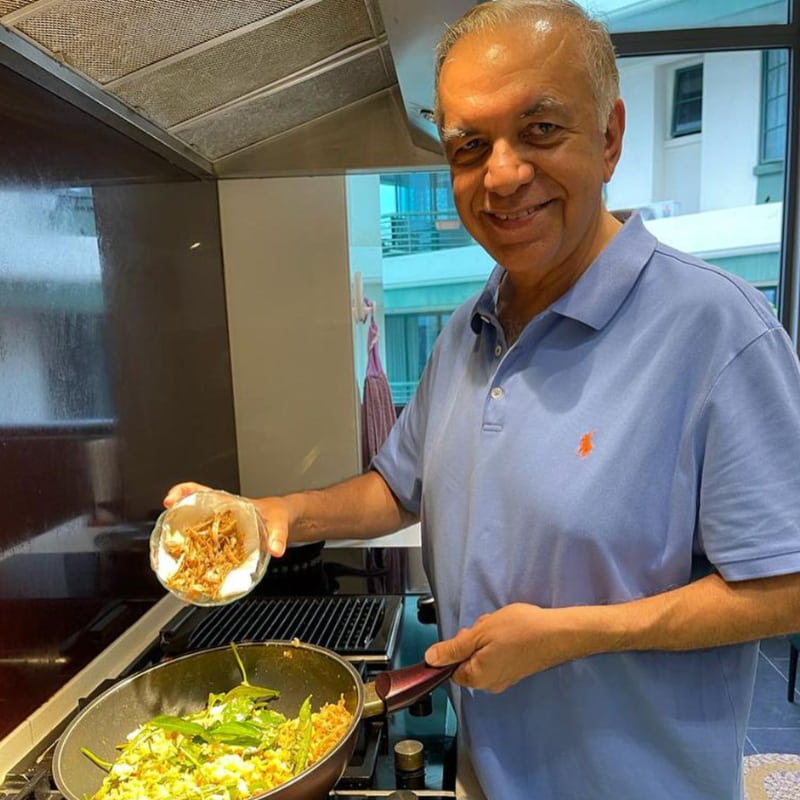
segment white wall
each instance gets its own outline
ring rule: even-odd
[[[656,63],[651,59],[625,59],[620,64],[620,88],[627,112],[627,124],[623,144],[622,155],[607,190],[607,203],[610,208],[629,208],[642,206],[650,202],[655,197],[654,176],[656,168],[660,166],[661,151],[656,146],[657,137],[656,132],[661,130],[663,114],[660,104],[656,104]]]
[[[761,74],[761,52],[739,52],[708,54],[704,60],[703,129],[701,162],[702,168],[700,210],[731,208],[753,204],[756,198],[757,180],[752,170],[759,158]]]
[[[628,208],[666,201],[677,201],[682,214],[745,206],[755,203],[757,182],[752,169],[758,161],[760,120],[761,52],[737,52],[624,59],[620,61],[621,90],[628,114],[622,157],[608,190],[609,208]],[[701,133],[672,139],[669,134],[675,70],[701,61],[703,65],[703,113]]]
[[[663,168],[656,184],[658,196],[653,199],[677,202],[680,214],[694,214],[701,210],[702,146],[702,134],[691,134],[673,139],[665,139],[663,146]]]
[[[359,472],[358,403],[354,373],[349,281],[345,179],[340,176],[228,180],[219,183],[221,225],[229,325],[241,491],[247,495],[264,495],[326,485]]]

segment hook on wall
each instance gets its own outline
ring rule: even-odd
[[[362,323],[366,322],[372,307],[372,303],[364,296],[363,287],[363,277],[361,271],[356,271],[353,276],[352,303],[352,312],[354,321]]]

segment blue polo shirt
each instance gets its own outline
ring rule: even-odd
[[[634,216],[569,291],[531,321],[509,349],[494,310],[502,268],[496,267],[481,295],[457,309],[439,338],[417,391],[373,463],[405,507],[421,516],[424,564],[438,605],[441,637],[448,638],[481,615],[516,601],[551,607],[625,602],[685,585],[703,569],[715,569],[729,581],[800,572],[800,370],[791,343],[758,290],[715,267],[660,244]],[[528,677],[501,694],[454,688],[461,729],[479,778],[490,800],[740,800],[741,762],[757,658],[757,643],[685,652],[637,652],[595,655]]]

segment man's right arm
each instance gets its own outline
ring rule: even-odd
[[[268,531],[270,553],[275,556],[282,556],[288,542],[304,542],[338,538],[367,539],[390,533],[415,522],[417,518],[401,506],[379,472],[369,471],[323,489],[299,492],[277,497],[249,498],[264,519]],[[181,483],[171,488],[163,502],[168,508],[187,494],[209,488],[195,483]]]
[[[278,557],[283,554],[287,541],[302,542],[341,538],[368,539],[390,533],[415,522],[417,518],[401,506],[379,472],[369,471],[324,489],[304,491],[283,496],[256,499],[252,501],[264,519],[269,532],[270,552]]]

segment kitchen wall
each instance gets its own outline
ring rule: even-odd
[[[347,215],[344,176],[303,177],[223,180],[219,182],[220,215],[223,247],[241,490],[245,495],[264,495],[326,485],[359,472],[358,419],[359,409],[358,388],[354,371],[348,257]]]

